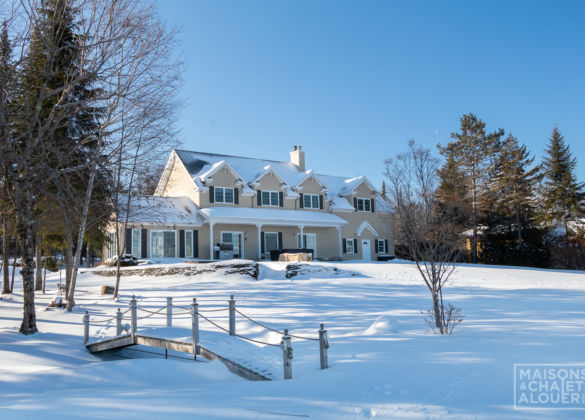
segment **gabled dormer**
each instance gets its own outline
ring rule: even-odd
[[[348,180],[348,189],[347,193],[343,194],[353,206],[355,211],[359,212],[372,213],[376,212],[376,197],[378,193],[376,189],[366,177],[362,176]]]
[[[294,188],[299,195],[298,208],[309,210],[329,210],[330,204],[330,200],[327,199],[327,187],[313,170],[309,170],[306,174],[297,184]]]

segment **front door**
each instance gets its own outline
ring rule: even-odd
[[[363,240],[361,241],[362,245],[362,259],[364,260],[371,261],[371,257],[370,240]]]

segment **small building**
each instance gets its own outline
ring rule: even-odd
[[[287,249],[312,249],[314,259],[335,260],[377,260],[379,256],[394,256],[392,219],[388,206],[368,179],[363,176],[350,178],[320,174],[305,167],[305,151],[299,146],[294,146],[288,162],[179,150],[172,151],[153,197],[138,197],[132,200],[128,217],[128,227],[124,235],[125,252],[144,258],[226,259],[230,258],[267,259],[272,251]],[[113,241],[105,253],[106,259],[116,254]],[[114,238],[115,230],[109,234]]]

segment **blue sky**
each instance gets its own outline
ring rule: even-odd
[[[180,38],[187,70],[184,76],[184,95],[188,100],[179,124],[184,149],[284,160],[294,144],[301,144],[306,151],[308,167],[325,174],[353,176],[365,175],[378,185],[382,182],[383,160],[405,149],[408,138],[435,149],[437,143],[445,144],[458,128],[461,114],[472,112],[484,120],[489,130],[502,128],[520,138],[539,161],[554,125],[558,126],[578,160],[578,177],[585,180],[585,1],[328,1],[158,0],[160,14],[170,24],[182,27]]]

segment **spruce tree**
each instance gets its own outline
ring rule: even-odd
[[[514,227],[517,233],[518,247],[521,247],[523,242],[522,231],[523,222],[525,222],[534,215],[534,197],[540,177],[538,166],[530,168],[534,160],[529,154],[525,145],[520,145],[517,139],[510,134],[502,143],[498,154],[494,177],[490,189],[493,195],[495,210],[502,213],[504,217],[514,222]]]
[[[584,210],[581,203],[585,197],[585,184],[578,182],[574,172],[577,164],[576,158],[573,157],[569,147],[556,126],[550,138],[542,165],[544,178],[540,215],[541,220],[550,225],[562,223],[566,239],[569,233],[568,222],[583,216]]]
[[[467,189],[471,210],[472,244],[471,243],[472,262],[477,263],[477,250],[479,217],[481,210],[480,203],[482,196],[486,190],[487,176],[494,163],[493,159],[499,145],[500,139],[504,133],[501,129],[489,134],[485,132],[485,123],[472,114],[466,114],[461,117],[460,133],[451,133],[452,140],[444,147],[439,147],[440,152],[446,159],[449,164],[454,166],[461,175]]]

